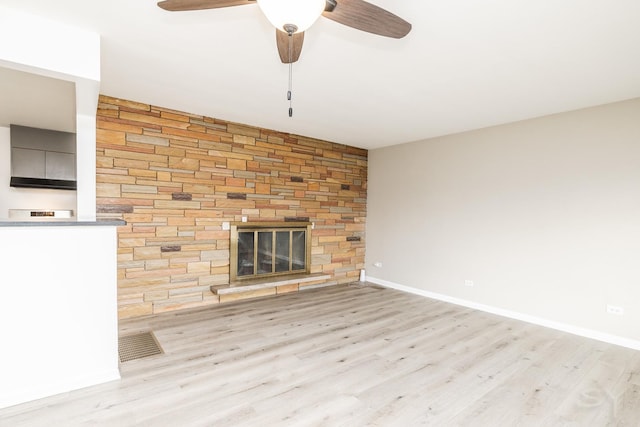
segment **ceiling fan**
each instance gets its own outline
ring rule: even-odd
[[[289,64],[297,61],[300,55],[304,38],[304,31],[311,26],[320,15],[339,23],[359,30],[391,38],[401,38],[407,35],[411,29],[411,24],[399,17],[387,11],[364,0],[257,0],[257,2],[265,15],[276,28],[276,42],[281,61]],[[165,0],[158,3],[160,8],[170,11],[185,11],[211,9],[254,4],[256,0]]]

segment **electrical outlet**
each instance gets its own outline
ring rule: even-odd
[[[474,282],[471,280],[465,280],[464,283],[464,285],[468,287],[472,287],[474,286]]]
[[[624,308],[618,306],[608,305],[607,304],[606,310],[607,308],[607,313],[616,315],[623,316],[624,314]]]
[[[375,261],[373,265],[378,268],[381,268],[383,266],[382,262],[378,261],[376,263]]]

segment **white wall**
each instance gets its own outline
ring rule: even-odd
[[[369,177],[366,260],[369,279],[393,286],[399,285],[412,291],[537,321],[640,348],[640,98],[629,101],[371,151],[369,155]],[[607,315],[606,304],[624,307],[625,316]],[[465,280],[473,280],[474,287],[465,286]],[[372,265],[377,261],[383,262],[380,269]]]
[[[117,248],[115,227],[74,224],[75,226],[40,226],[26,227],[0,226],[0,284],[3,304],[0,313],[0,329],[2,340],[2,351],[0,357],[0,407],[7,406],[119,378],[117,338]],[[75,99],[78,189],[73,202],[78,220],[95,221],[95,154],[96,116],[100,76],[100,35],[73,28],[42,18],[16,12],[0,5],[0,67],[75,83]],[[60,207],[68,208],[73,193],[53,190],[29,190],[9,188],[10,164],[9,129],[0,127],[0,217],[6,216],[7,208]]]
[[[11,168],[10,129],[5,127],[0,127],[0,219],[8,219],[8,209],[30,209],[43,208],[47,209],[76,210],[76,191],[47,189],[14,188],[10,187]]]
[[[76,82],[76,106],[77,110],[76,119],[76,132],[77,146],[76,154],[77,180],[77,216],[79,220],[91,221],[96,219],[96,132],[97,122],[96,118],[99,92],[99,82],[86,80]]]
[[[0,227],[0,259],[2,263],[2,278],[0,282],[3,303],[0,312],[0,324],[2,328],[2,353],[0,357],[0,407],[7,406],[119,378],[117,338],[117,296],[116,283],[117,243],[115,226],[49,226],[45,227]]]

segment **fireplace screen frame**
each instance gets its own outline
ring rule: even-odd
[[[273,277],[299,275],[306,275],[310,274],[311,255],[311,234],[312,226],[311,222],[238,222],[230,224],[230,279],[231,283],[241,282]],[[293,269],[293,262],[289,260],[289,265],[287,269],[282,271],[277,271],[276,265],[277,261],[277,255],[276,234],[289,231],[288,252],[288,257],[291,258],[293,247],[292,232],[305,232],[305,239],[304,246],[305,250],[304,259],[304,269]],[[252,274],[239,274],[239,233],[254,233],[253,241],[253,259],[250,266],[245,267],[254,269]],[[259,233],[273,233],[272,237],[271,254],[271,272],[258,272],[258,268],[259,264],[258,260],[260,248],[258,243],[259,239]]]

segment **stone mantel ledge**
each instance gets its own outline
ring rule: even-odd
[[[247,292],[264,289],[296,284],[321,281],[330,279],[332,275],[320,274],[310,274],[312,275],[290,276],[274,277],[254,280],[243,283],[237,283],[226,285],[211,286],[211,291],[215,294],[222,295]]]
[[[15,221],[9,220],[0,220],[0,227],[58,227],[63,226],[82,227],[105,226],[115,226],[117,227],[125,225],[127,221],[115,219],[91,221],[76,221],[65,219],[67,220],[48,220],[44,221],[40,220]]]

